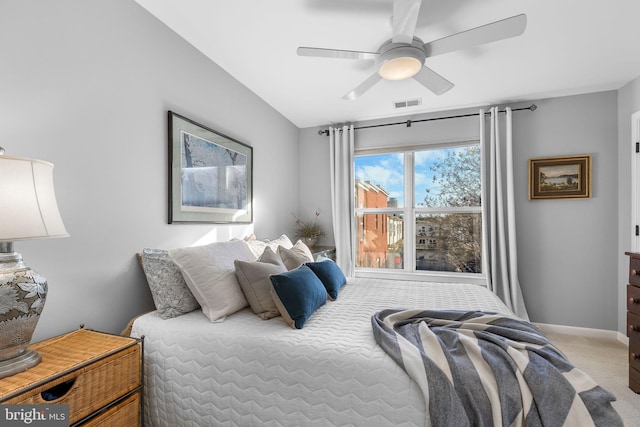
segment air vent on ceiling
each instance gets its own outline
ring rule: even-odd
[[[400,101],[394,101],[393,104],[394,108],[397,109],[411,107],[417,106],[421,105],[422,102],[421,98],[417,98],[419,99],[415,99]]]

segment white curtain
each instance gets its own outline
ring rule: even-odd
[[[500,127],[500,117],[498,106],[490,109],[490,124],[488,137],[485,122],[485,111],[480,109],[480,130],[482,166],[483,256],[483,270],[487,278],[487,286],[519,317],[528,320],[528,315],[524,302],[518,278],[513,173],[512,144],[512,111],[507,107],[504,116],[504,127]],[[501,137],[501,128],[505,128],[505,135]]]
[[[329,127],[330,145],[330,163],[331,185],[332,215],[334,228],[334,238],[336,249],[336,261],[347,277],[354,277],[354,252],[352,226],[354,211],[352,192],[354,187],[354,178],[353,167],[354,157],[354,131],[353,126],[345,126],[341,129]]]

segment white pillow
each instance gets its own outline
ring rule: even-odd
[[[234,241],[214,243],[203,246],[180,248],[169,250],[169,255],[173,261],[180,269],[188,287],[202,308],[204,314],[212,321],[222,321],[226,316],[244,308],[248,304],[236,279],[234,264],[234,260],[251,261],[255,258],[244,241]]]
[[[288,249],[292,248],[293,244],[289,238],[284,234],[277,238],[272,240],[258,240],[254,234],[248,236],[243,239],[247,244],[249,248],[255,257],[255,259],[259,258],[263,253],[265,248],[269,247],[275,252],[277,252],[277,247],[282,246]]]
[[[258,240],[254,233],[243,238],[243,240],[247,245],[250,250],[256,259],[260,257],[264,250],[266,246],[266,241],[262,240]]]
[[[275,239],[267,241],[267,245],[275,252],[276,252],[278,247],[281,246],[287,249],[291,249],[294,245],[293,244],[287,235],[284,234],[279,237]]]

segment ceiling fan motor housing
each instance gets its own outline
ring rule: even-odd
[[[378,51],[379,55],[376,59],[376,66],[381,77],[388,80],[402,80],[412,77],[419,72],[424,63],[426,56],[424,51],[423,42],[418,38],[414,36],[412,44],[404,43],[394,43],[390,40],[383,44]]]

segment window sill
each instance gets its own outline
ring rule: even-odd
[[[355,270],[355,277],[362,278],[376,278],[390,280],[397,280],[420,281],[429,282],[452,283],[468,283],[486,287],[486,279],[484,275],[478,274],[456,273],[424,272],[408,272],[403,270],[383,269],[358,269]]]

